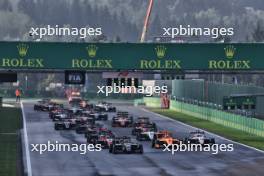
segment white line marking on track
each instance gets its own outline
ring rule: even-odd
[[[3,107],[16,107],[13,105],[7,104],[3,104]]]
[[[23,119],[23,126],[24,138],[25,146],[26,154],[27,170],[28,176],[32,176],[31,160],[30,157],[29,148],[28,137],[27,133],[26,118],[24,110],[23,102],[21,101],[20,103],[22,111]]]
[[[223,140],[224,140],[240,145],[251,149],[259,152],[264,153],[264,151],[251,146],[246,145],[232,140],[226,138],[213,133],[205,130],[204,129],[199,129],[201,130],[207,132],[207,133],[215,136]],[[146,112],[155,114],[155,115],[160,117],[163,118],[167,119],[171,121],[172,121],[176,122],[175,121],[180,124],[186,126],[190,128],[197,129],[198,129],[200,128],[194,127],[192,126],[176,120],[174,119],[172,119],[166,116],[153,112],[143,108],[139,108],[142,110]]]

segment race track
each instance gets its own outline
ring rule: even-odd
[[[33,176],[147,176],[173,176],[191,176],[195,175],[199,176],[230,175],[264,175],[264,169],[262,168],[264,160],[264,153],[259,152],[234,143],[234,152],[221,152],[216,155],[206,152],[178,152],[174,155],[168,152],[164,152],[161,150],[151,148],[150,142],[141,142],[144,146],[144,155],[134,154],[122,154],[114,155],[105,150],[98,152],[90,152],[82,156],[77,152],[47,152],[41,155],[36,152],[30,152],[31,165]],[[42,112],[34,112],[33,107],[33,103],[23,103],[27,127],[27,131],[29,144],[46,143],[48,141],[58,141],[61,143],[85,143],[84,135],[75,134],[75,131],[54,131],[54,123],[48,118],[48,113]],[[118,110],[128,111],[135,116],[145,116],[150,117],[153,121],[157,123],[160,129],[166,129],[172,131],[177,138],[185,138],[193,129],[180,123],[162,117],[153,113],[144,110],[138,107],[123,105],[118,105]],[[131,128],[112,128],[110,122],[101,122],[119,136],[131,135]],[[231,143],[228,141],[214,136],[206,135],[216,139],[216,143]],[[111,113],[109,120],[114,113]]]

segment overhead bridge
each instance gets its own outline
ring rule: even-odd
[[[118,71],[122,70],[152,72],[156,71],[177,72],[186,71],[193,72],[197,71],[212,72],[224,71],[229,72],[238,72],[263,71],[264,69],[264,44],[239,44],[235,43],[227,44],[166,44],[144,43],[140,44],[130,43],[62,43],[40,42],[0,42],[0,70],[7,70],[53,71],[68,70],[101,71]]]

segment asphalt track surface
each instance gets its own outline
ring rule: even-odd
[[[174,175],[179,176],[193,176],[235,175],[264,175],[264,169],[258,168],[264,165],[258,164],[264,162],[264,154],[249,148],[234,143],[234,152],[221,152],[215,155],[208,152],[178,152],[174,155],[168,152],[164,152],[158,149],[152,149],[149,142],[141,142],[144,147],[144,154],[120,154],[114,155],[105,150],[98,152],[89,152],[85,155],[81,155],[77,152],[47,152],[41,155],[36,152],[30,152],[31,167],[33,176],[113,176],[149,176],[170,176]],[[47,143],[47,141],[58,141],[61,143],[86,143],[84,135],[76,134],[75,131],[54,131],[54,123],[48,118],[48,113],[42,112],[34,112],[33,107],[33,103],[24,103],[24,110],[26,118],[28,139],[30,144],[36,144]],[[117,105],[118,110],[127,111],[131,113],[134,117],[141,116],[145,116],[150,117],[153,121],[157,123],[160,129],[166,129],[172,131],[174,136],[178,138],[185,138],[193,129],[176,121],[172,121],[150,112],[145,111],[138,107],[123,105]],[[112,128],[110,121],[101,122],[119,136],[131,135],[131,128]],[[229,143],[231,142],[215,136],[207,135],[216,139],[216,143]],[[110,120],[114,113],[109,113]]]

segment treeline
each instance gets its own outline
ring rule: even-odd
[[[56,25],[72,27],[102,27],[104,36],[97,38],[86,38],[86,42],[91,40],[100,41],[108,41],[137,42],[139,40],[148,3],[149,2],[145,0],[55,0],[0,0],[0,40],[33,40],[28,34],[31,27],[41,27],[47,25]],[[211,0],[163,0],[154,2],[153,12],[151,16],[150,25],[147,35],[147,40],[154,40],[152,38],[163,35],[162,27],[176,27],[180,25],[190,25],[194,27],[234,27],[235,36],[228,38],[228,42],[264,42],[264,0],[258,0],[251,1],[247,0],[231,0],[227,1]],[[56,41],[79,41],[79,37],[48,37],[43,40]],[[208,41],[213,42],[212,38],[194,38],[195,42],[199,41],[204,42]]]
[[[13,3],[9,0],[3,0],[0,4],[0,21],[7,23],[11,23],[14,25],[0,24],[0,37],[8,39],[17,38],[22,38],[25,40],[30,40],[28,33],[31,27],[40,27],[50,25],[54,25],[73,27],[101,27],[106,41],[121,41],[125,42],[129,41],[136,42],[139,38],[139,30],[136,25],[129,21],[123,11],[121,14],[111,13],[111,10],[107,6],[103,7],[99,7],[92,5],[86,1],[78,0],[71,1],[63,0],[20,0],[16,3]],[[46,40],[60,40],[62,37],[54,39],[50,37]]]
[[[151,40],[153,36],[162,35],[161,27],[176,27],[180,25],[190,25],[193,27],[224,27],[228,28],[233,27],[235,32],[234,36],[228,39],[228,41],[237,42],[264,42],[264,0],[256,0],[252,1],[248,0],[157,0],[154,1],[153,12],[151,16],[151,20],[148,37]],[[92,4],[96,4],[101,7],[107,6],[113,11],[118,12],[125,11],[127,16],[140,28],[142,25],[142,21],[146,12],[148,0],[86,0]],[[204,42],[208,41],[213,42],[216,40],[209,38],[204,38],[200,37],[198,41]],[[193,39],[197,41],[197,38]]]

